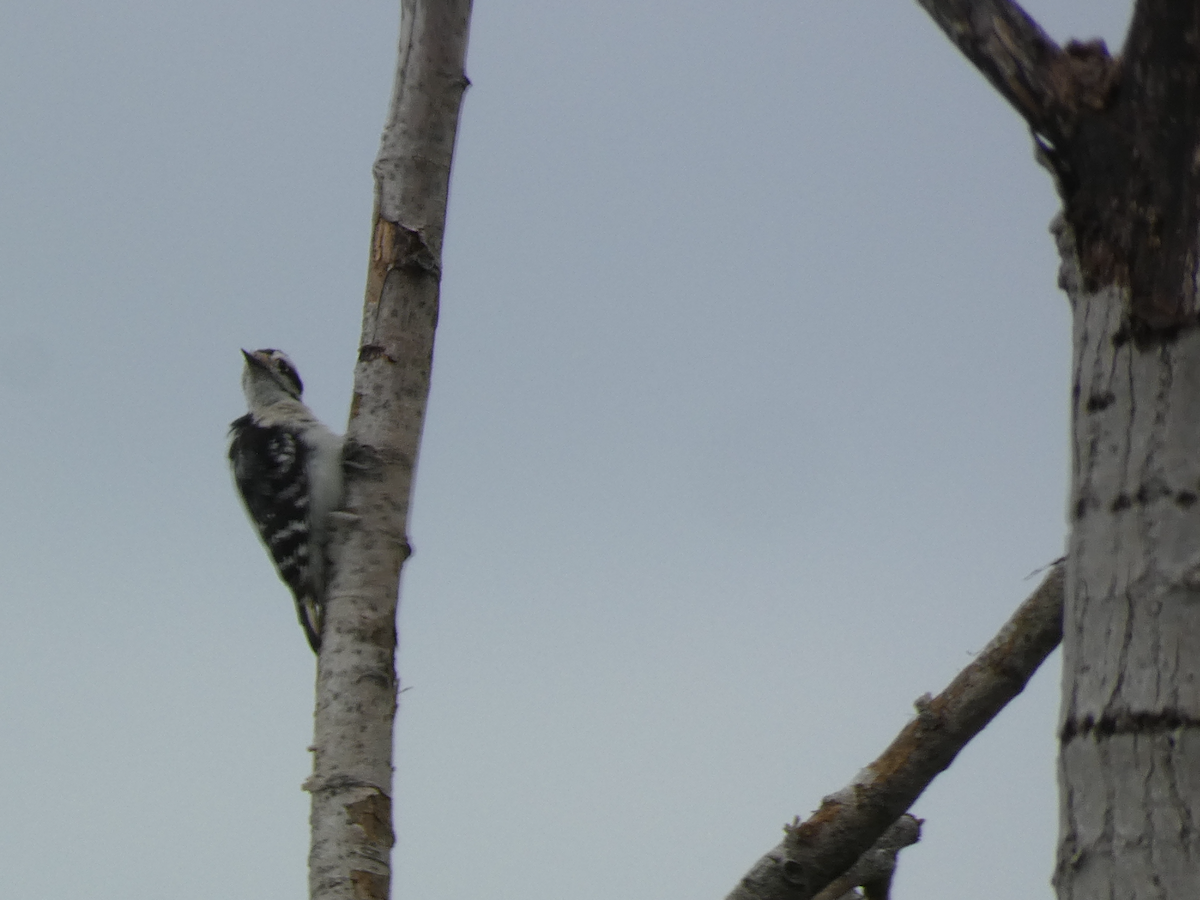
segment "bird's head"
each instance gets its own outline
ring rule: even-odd
[[[303,390],[302,381],[290,359],[283,351],[275,349],[260,349],[251,352],[242,350],[245,360],[245,367],[242,378],[243,389],[250,404],[266,405],[286,397],[299,400]]]

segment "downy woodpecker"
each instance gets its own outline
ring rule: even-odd
[[[320,649],[328,571],[327,544],[330,534],[330,514],[341,506],[343,490],[342,461],[342,438],[321,423],[301,400],[303,383],[287,355],[277,349],[262,349],[251,352],[242,351],[246,361],[241,382],[249,412],[231,423],[229,457],[235,483],[250,518],[273,561],[279,576],[293,592],[298,618],[315,653]]]

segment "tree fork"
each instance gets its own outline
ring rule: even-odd
[[[1138,0],[1122,55],[1111,57],[1102,41],[1070,42],[1062,49],[1015,3],[1005,0],[917,0],[950,39],[1030,125],[1041,159],[1054,174],[1065,217],[1075,236],[1080,273],[1088,293],[1109,285],[1129,289],[1130,334],[1138,340],[1156,340],[1200,321],[1195,274],[1197,259],[1193,245],[1200,217],[1200,4],[1175,0]]]
[[[380,149],[374,166],[375,204],[362,327],[345,451],[346,498],[331,545],[333,572],[317,674],[313,773],[304,786],[312,793],[309,887],[311,900],[386,900],[390,893],[392,828],[392,737],[397,697],[395,626],[401,566],[410,554],[408,516],[430,382],[439,300],[442,247],[451,165],[462,96],[468,84],[464,70],[471,0],[403,0],[397,71]]]

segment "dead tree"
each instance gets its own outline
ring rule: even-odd
[[[1063,206],[1054,228],[1061,259],[1060,281],[1073,310],[1072,461],[1064,630],[1063,696],[1060,717],[1060,839],[1055,879],[1060,899],[1193,897],[1200,882],[1200,831],[1194,823],[1200,804],[1200,372],[1200,307],[1197,286],[1200,226],[1200,4],[1183,0],[1137,0],[1124,48],[1114,57],[1100,40],[1058,47],[1017,4],[1004,0],[919,0],[946,34],[1029,124],[1039,160],[1051,172]]]
[[[1062,900],[1102,897],[1190,899],[1200,883],[1200,834],[1193,811],[1200,808],[1200,497],[1200,247],[1200,2],[1138,0],[1123,52],[1113,57],[1100,40],[1058,47],[1018,5],[1008,0],[918,0],[946,34],[1029,124],[1038,161],[1050,171],[1063,207],[1052,228],[1061,257],[1060,282],[1073,310],[1072,470],[1063,618],[1064,667],[1059,759],[1061,828],[1055,882]],[[882,806],[879,773],[887,754],[845,791],[833,796],[752,870],[732,896],[803,899],[883,833],[898,804]]]

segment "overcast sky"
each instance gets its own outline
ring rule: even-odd
[[[1028,577],[1064,548],[1069,330],[1048,226],[1057,202],[1021,122],[912,2],[479,2],[475,10],[445,249],[441,320],[400,612],[402,696],[397,738],[395,897],[428,900],[722,898],[794,815],[806,815],[886,745],[923,692],[940,690],[1038,582]],[[367,255],[375,151],[391,84],[399,16],[395,3],[42,1],[0,10],[0,685],[0,894],[32,900],[243,900],[305,896],[313,662],[290,602],[236,502],[224,461],[226,427],[242,410],[239,347],[284,347],[300,367],[312,406],[340,431],[346,419]],[[1048,899],[1054,842],[1058,655],[917,803],[925,838],[902,855],[896,900]],[[1056,39],[1099,36],[1119,47],[1131,2],[1042,0],[1028,7]]]

